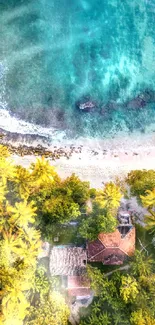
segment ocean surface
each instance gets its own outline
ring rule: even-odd
[[[0,127],[10,131],[28,133],[48,134],[52,136],[52,130],[56,130],[58,136],[64,133],[68,138],[87,137],[113,137],[121,131],[129,135],[137,130],[143,133],[155,131],[155,0],[0,0]],[[87,112],[79,109],[76,102],[86,102],[89,101],[95,103],[95,108]]]

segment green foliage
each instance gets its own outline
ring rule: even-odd
[[[152,256],[147,256],[144,252],[138,251],[136,251],[130,265],[131,265],[131,273],[135,276],[148,276],[152,273],[154,261],[151,257]]]
[[[84,218],[86,219],[82,219],[81,222],[79,229],[79,232],[83,238],[88,238],[86,239],[92,240],[97,239],[99,233],[103,232],[107,233],[115,231],[116,227],[118,224],[118,222],[115,216],[113,216],[112,212],[108,210],[101,207],[99,203],[95,201],[93,205],[93,210],[89,215]]]
[[[50,325],[48,324],[57,325],[66,325],[68,324],[69,310],[66,304],[64,299],[61,294],[57,292],[52,292],[54,293],[50,294],[46,300],[43,299],[39,304],[38,306],[30,308],[29,312],[29,316],[27,318],[26,325]]]
[[[96,191],[95,198],[92,202],[92,211],[89,212],[85,218],[81,220],[81,225],[80,223],[79,231],[82,237],[91,240],[93,240],[97,238],[99,233],[103,232],[107,233],[115,231],[116,227],[118,223],[116,216],[117,208],[118,208],[120,204],[120,200],[122,196],[119,186],[118,186],[111,182],[106,184],[103,190],[100,190]]]
[[[145,216],[146,229],[149,230],[151,230],[151,233],[154,233],[155,231],[155,188],[151,191],[152,190],[148,190],[146,191],[144,196],[140,196],[143,206],[148,208],[148,210],[149,214]]]
[[[44,214],[48,216],[48,223],[58,222],[63,223],[64,223],[71,220],[72,219],[76,219],[80,214],[79,205],[71,200],[69,196],[68,198],[65,196],[60,196],[56,197],[53,195],[50,199],[45,201],[44,205],[42,210]]]
[[[136,197],[140,198],[140,195],[144,195],[145,194],[147,190],[153,190],[154,187],[155,189],[155,170],[134,170],[129,173],[126,180],[129,185],[130,185],[131,193],[134,196],[138,196]]]
[[[140,197],[143,205],[144,207],[153,208],[155,205],[155,188],[153,188],[152,192],[151,190],[147,190],[145,193],[145,196],[141,195]]]
[[[34,290],[34,293],[39,293],[41,297],[42,298],[48,294],[50,290],[50,284],[48,278],[46,274],[46,269],[43,267],[41,266],[37,268],[35,276],[35,282],[33,290]]]
[[[154,319],[151,317],[150,316],[147,312],[142,310],[143,309],[138,309],[140,310],[135,311],[131,314],[131,318],[130,320],[132,325],[155,325],[155,319]]]
[[[54,290],[59,290],[60,284],[58,277],[48,278],[46,271],[42,267],[36,268],[36,261],[40,248],[40,231],[35,229],[34,225],[41,230],[43,239],[47,234],[51,239],[60,229],[67,230],[62,225],[76,218],[80,223],[80,233],[85,238],[96,239],[100,232],[113,232],[117,225],[116,213],[123,191],[118,179],[116,184],[109,183],[101,190],[90,189],[88,182],[83,182],[74,174],[63,181],[58,176],[55,170],[45,158],[39,159],[27,169],[20,166],[14,166],[6,149],[0,146],[0,233],[1,237],[0,248],[0,277],[2,288],[1,292],[2,304],[2,312],[0,319],[1,325],[12,325],[12,321],[17,325],[44,325],[67,325],[69,313],[68,308],[62,295]],[[128,273],[118,270],[110,275],[104,274],[97,268],[88,266],[87,270],[95,296],[94,300],[90,308],[91,312],[89,317],[81,319],[80,325],[112,324],[117,325],[155,325],[155,282],[154,263],[151,256],[147,256],[142,252],[136,251],[135,255],[130,262]],[[129,174],[127,180],[133,194],[140,198],[143,206],[147,207],[149,213],[146,217],[147,228],[154,232],[155,226],[155,215],[154,211],[155,195],[155,171],[136,171]]]
[[[85,325],[90,324],[94,325],[99,324],[103,324],[126,325],[130,325],[129,320],[130,315],[126,306],[120,295],[121,276],[117,271],[110,279],[102,273],[99,269],[95,267],[87,266],[87,270],[88,276],[91,281],[91,287],[95,294],[95,298],[91,306],[90,315],[92,315],[88,318],[83,317],[81,320],[80,325]]]
[[[93,199],[96,197],[97,190],[95,188],[91,188],[89,191],[90,198]]]
[[[74,174],[73,174],[65,180],[62,185],[64,192],[67,188],[67,191],[70,191],[70,195],[73,201],[81,206],[85,204],[90,195],[89,190],[90,186],[89,182],[85,182],[80,180],[79,177]]]
[[[77,219],[80,215],[82,209],[86,209],[86,203],[89,196],[89,182],[83,182],[77,177],[73,174],[70,178],[69,176],[65,181],[61,181],[57,176],[52,183],[47,185],[43,187],[43,185],[35,188],[32,194],[33,199],[38,207],[38,220],[39,226],[41,230],[45,237],[47,237],[49,232],[48,229],[51,229],[55,223],[62,224],[71,221],[69,220]],[[53,235],[53,233],[50,234]]]

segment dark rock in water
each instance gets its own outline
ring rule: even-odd
[[[126,107],[130,109],[130,108],[133,109],[137,109],[145,107],[147,104],[147,103],[144,99],[140,97],[140,95],[138,96],[134,99],[130,100],[126,105]]]
[[[94,101],[90,100],[80,100],[82,101],[77,101],[76,104],[76,106],[80,111],[85,112],[90,112],[94,111],[97,107],[97,105]]]
[[[155,91],[150,90],[146,90],[145,92],[140,95],[147,103],[151,103],[155,102]]]
[[[105,105],[105,108],[104,105],[101,109],[100,113],[103,117],[104,115],[104,117],[106,120],[109,116],[108,108],[107,110]]]
[[[58,121],[62,121],[63,123],[65,116],[65,112],[61,110],[58,110],[56,116],[58,120]]]
[[[48,103],[52,104],[53,100],[53,98],[51,95],[49,97],[48,95],[47,102]]]
[[[127,108],[138,109],[145,107],[147,104],[155,102],[155,91],[150,90],[146,90],[135,98],[131,100],[128,102],[127,102],[126,106]]]
[[[103,106],[102,105],[101,112],[100,110],[101,115],[108,116],[106,115],[112,111],[112,110],[116,110],[122,106],[122,104],[118,104],[117,102],[113,101],[109,101],[108,103]]]

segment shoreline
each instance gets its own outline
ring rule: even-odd
[[[112,139],[84,139],[80,138],[76,140],[72,139],[72,140],[53,141],[53,143],[44,138],[30,135],[25,135],[9,133],[3,130],[3,137],[1,129],[0,139],[0,143],[7,145],[10,149],[13,158],[16,164],[20,164],[25,167],[29,167],[30,163],[35,161],[37,157],[43,155],[49,159],[51,165],[55,166],[61,178],[65,178],[74,173],[84,181],[89,181],[91,187],[100,188],[104,183],[115,180],[117,176],[122,180],[131,170],[140,169],[155,169],[155,134],[141,135],[140,134],[123,137],[119,136]]]
[[[113,181],[118,177],[122,180],[131,170],[142,169],[155,169],[155,147],[154,150],[149,152],[145,151],[146,152],[139,151],[139,157],[131,154],[127,155],[123,152],[119,153],[117,157],[112,155],[111,153],[108,153],[107,156],[103,156],[101,152],[94,156],[89,152],[85,150],[80,153],[74,152],[70,158],[62,157],[58,159],[54,160],[50,158],[49,159],[51,165],[55,166],[58,173],[60,177],[65,178],[69,176],[73,173],[80,177],[81,180],[85,181],[89,181],[91,187],[99,188],[103,186],[103,183]],[[20,164],[25,167],[29,167],[30,163],[35,162],[36,156],[32,155],[28,155],[23,157],[19,157],[18,155],[11,155],[16,164]]]

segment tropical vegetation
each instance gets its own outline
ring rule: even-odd
[[[0,324],[5,325],[68,325],[70,312],[67,295],[60,287],[60,277],[51,277],[46,266],[41,263],[38,257],[42,250],[42,241],[47,240],[54,244],[55,236],[63,243],[62,234],[67,237],[67,229],[71,229],[71,223],[77,222],[72,235],[79,240],[95,240],[100,232],[112,232],[116,229],[118,222],[116,216],[123,195],[128,189],[129,195],[135,196],[139,203],[147,212],[144,217],[145,227],[137,226],[137,249],[133,257],[128,260],[124,269],[110,267],[110,270],[102,265],[87,265],[87,272],[94,295],[93,303],[84,311],[82,307],[80,325],[131,325],[155,325],[155,265],[154,260],[155,256],[153,243],[155,239],[155,171],[130,171],[122,187],[120,182],[108,183],[101,189],[91,189],[88,182],[83,182],[74,174],[62,180],[45,157],[39,158],[27,168],[15,164],[11,158],[7,147],[0,145],[0,269],[1,291],[1,303]],[[140,236],[139,228],[144,235]]]

